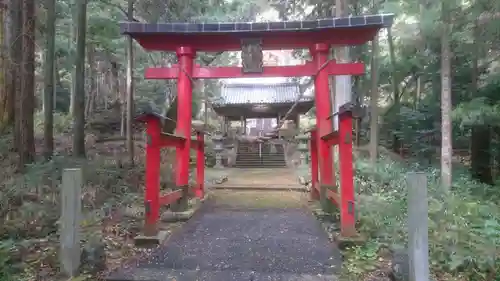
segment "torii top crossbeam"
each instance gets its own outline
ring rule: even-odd
[[[241,40],[251,37],[258,37],[261,41],[262,49],[294,49],[309,48],[312,42],[330,45],[359,45],[371,40],[380,28],[390,26],[393,21],[393,14],[381,14],[377,15],[354,16],[343,18],[333,18],[303,21],[265,22],[251,23],[247,22],[225,23],[150,23],[124,22],[120,23],[121,33],[131,35],[145,50],[170,51],[175,51],[178,46],[192,46],[197,51],[234,51],[241,50]]]

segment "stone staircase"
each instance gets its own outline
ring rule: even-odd
[[[283,144],[274,144],[265,142],[260,144],[260,149],[259,147],[259,143],[251,142],[247,142],[241,141],[238,146],[238,148],[235,165],[236,168],[282,168],[286,167],[286,163],[285,158]]]

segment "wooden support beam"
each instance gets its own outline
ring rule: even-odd
[[[310,170],[311,168],[311,179],[312,187],[310,193],[310,199],[313,200],[319,200],[320,198],[319,181],[319,169],[318,148],[318,144],[317,131],[313,130],[309,133],[311,133],[310,141],[309,141],[311,157]]]
[[[242,67],[202,67],[198,65],[193,68],[193,73],[192,78],[197,79],[210,79],[233,78],[268,77],[293,77],[316,76],[319,68],[314,62],[307,62],[307,64],[291,66],[274,66],[264,67],[262,73],[244,73]],[[325,67],[320,70],[324,71],[327,75],[361,75],[365,73],[365,67],[363,63],[346,63],[338,64],[334,61],[329,61]],[[178,79],[180,70],[179,65],[175,65],[169,68],[147,68],[145,72],[145,79]]]
[[[355,213],[355,201],[354,178],[353,164],[352,143],[352,123],[353,117],[350,110],[344,110],[339,114],[338,123],[339,132],[338,133],[339,159],[340,177],[340,192],[341,198],[340,202],[341,204],[340,208],[341,214],[341,235],[345,237],[352,237],[357,235],[355,227],[356,222]]]
[[[336,192],[332,190],[327,190],[327,195],[328,199],[329,199],[338,207],[340,203],[340,195]]]
[[[174,203],[182,197],[183,193],[183,192],[180,188],[179,190],[173,191],[170,192],[160,196],[159,200],[159,204],[160,206],[167,205]]]
[[[322,136],[321,135],[321,140],[326,142],[331,146],[338,145],[339,140],[338,135],[339,137],[338,131],[333,131],[331,132],[326,134]]]
[[[183,147],[186,140],[184,137],[172,134],[165,133],[161,133],[160,143],[159,146],[162,147]]]

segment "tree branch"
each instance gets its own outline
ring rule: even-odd
[[[125,8],[118,4],[112,3],[109,1],[103,1],[101,2],[111,7],[113,7],[117,9],[122,12],[122,13],[127,20],[129,18],[128,13]],[[135,18],[133,18],[133,21],[137,22],[141,22],[141,21]]]

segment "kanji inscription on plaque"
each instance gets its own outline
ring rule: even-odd
[[[241,49],[242,69],[243,73],[263,73],[263,58],[262,43],[261,39],[242,39],[241,44]]]

